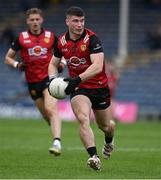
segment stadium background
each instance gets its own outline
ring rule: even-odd
[[[23,74],[8,67],[4,63],[4,57],[9,45],[3,34],[5,27],[9,25],[16,34],[26,28],[24,20],[24,11],[30,7],[38,7],[42,8],[44,12],[45,22],[44,26],[51,30],[54,30],[57,35],[63,33],[66,28],[64,23],[65,17],[64,15],[67,8],[72,5],[76,5],[80,6],[85,10],[87,15],[86,22],[86,26],[94,30],[102,40],[106,57],[117,64],[119,53],[120,13],[121,9],[120,7],[121,1],[117,0],[83,0],[79,1],[73,0],[52,0],[48,1],[38,0],[23,0],[25,1],[17,0],[5,0],[4,2],[0,1],[0,37],[1,35],[0,51],[0,117],[26,117],[39,118],[40,116],[34,106],[32,101],[29,96],[28,96]],[[127,43],[127,55],[124,59],[123,63],[120,67],[120,78],[118,82],[115,97],[114,97],[116,101],[123,104],[128,111],[128,103],[135,105],[136,119],[161,119],[161,61],[160,50],[155,51],[148,48],[146,41],[148,31],[154,30],[158,21],[161,17],[160,12],[161,8],[160,1],[150,1],[142,0],[128,1],[124,0],[125,3],[129,2],[128,16]],[[66,75],[66,71],[62,75]]]
[[[6,0],[4,1],[0,0],[0,179],[86,179],[161,179],[160,163],[161,161],[161,122],[161,60],[160,49],[156,50],[151,50],[146,40],[148,32],[156,29],[156,26],[161,16],[161,0],[155,0],[79,0]],[[90,171],[87,167],[86,163],[88,156],[82,145],[78,135],[78,124],[75,122],[69,122],[63,121],[62,132],[62,143],[63,147],[61,156],[57,158],[50,155],[48,151],[51,141],[51,135],[46,122],[42,120],[27,92],[23,74],[15,70],[8,67],[4,64],[4,56],[9,46],[8,39],[12,33],[4,31],[6,25],[12,25],[12,30],[16,33],[26,28],[24,20],[24,11],[30,7],[39,7],[43,9],[45,18],[45,22],[44,26],[55,31],[58,36],[64,31],[65,26],[64,22],[65,18],[64,15],[66,8],[72,5],[78,5],[85,9],[87,15],[86,22],[87,27],[92,28],[101,37],[107,59],[115,62],[119,65],[120,77],[117,86],[115,97],[116,102],[118,102],[118,114],[125,110],[125,116],[119,116],[121,122],[117,122],[117,126],[115,136],[115,150],[111,157],[108,161],[103,158],[101,154],[104,136],[94,123],[91,124],[96,136],[97,149],[102,163],[102,168],[101,172]],[[60,105],[61,115],[66,120],[70,120],[73,118],[68,99]],[[122,19],[124,20],[128,18],[128,27],[126,30],[126,22],[120,22],[121,18],[121,12],[126,16],[127,10],[121,11],[121,7],[126,8],[129,3],[128,15]],[[120,123],[128,121],[136,123]],[[122,29],[122,37],[119,30]],[[121,36],[123,41],[120,42]],[[65,70],[64,75],[67,75]],[[128,40],[126,45],[126,39]]]

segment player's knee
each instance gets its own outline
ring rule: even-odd
[[[89,124],[89,119],[88,115],[81,113],[76,116],[81,126],[88,126]]]
[[[105,133],[113,133],[115,129],[115,122],[112,120],[110,120],[109,123],[105,124],[98,125],[99,128]]]
[[[104,126],[106,125],[102,126],[104,125],[98,125],[99,129],[100,129],[105,133],[109,131],[109,126]]]
[[[77,119],[82,122],[84,122],[87,118],[88,120],[88,116],[87,115],[82,113],[78,113],[77,115]]]
[[[110,127],[111,131],[114,131],[116,126],[115,122],[112,120],[110,120]]]
[[[113,133],[115,130],[115,122],[112,120],[110,120],[110,123],[108,125],[108,129],[107,133],[113,134]]]

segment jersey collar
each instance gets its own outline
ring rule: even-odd
[[[68,40],[75,42],[79,41],[80,39],[85,37],[87,33],[86,34],[86,30],[85,28],[81,36],[76,40],[74,40],[70,39],[69,31],[66,33],[65,38],[68,42]]]
[[[28,29],[28,33],[32,35],[37,36],[41,35],[43,32],[44,34],[44,29],[42,27],[41,30],[40,34],[34,34]]]

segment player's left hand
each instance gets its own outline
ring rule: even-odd
[[[72,93],[74,93],[76,87],[78,87],[78,86],[81,82],[81,78],[78,76],[74,78],[66,78],[63,80],[69,82],[68,85],[65,90],[65,93],[68,95]]]
[[[19,71],[25,71],[26,67],[25,63],[21,62],[19,62],[16,67]]]

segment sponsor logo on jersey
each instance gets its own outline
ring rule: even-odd
[[[25,43],[28,44],[26,43],[31,43],[31,40],[27,39],[29,40],[24,40],[24,44]]]
[[[86,45],[81,45],[81,51],[85,51],[86,49]]]
[[[96,44],[96,47],[92,50],[96,50],[101,49],[101,45],[100,44]]]
[[[51,42],[50,41],[50,39],[46,37],[45,39],[44,37],[44,42],[47,43]]]
[[[74,56],[69,59],[67,59],[67,64],[69,65],[78,66],[82,64],[82,65],[86,64],[86,59],[84,58],[79,58],[75,56]]]
[[[34,46],[33,48],[29,48],[28,51],[29,55],[32,56],[32,55],[39,56],[47,54],[47,48],[43,48],[40,46]]]
[[[62,51],[63,52],[67,52],[69,50],[67,48],[63,48]]]

